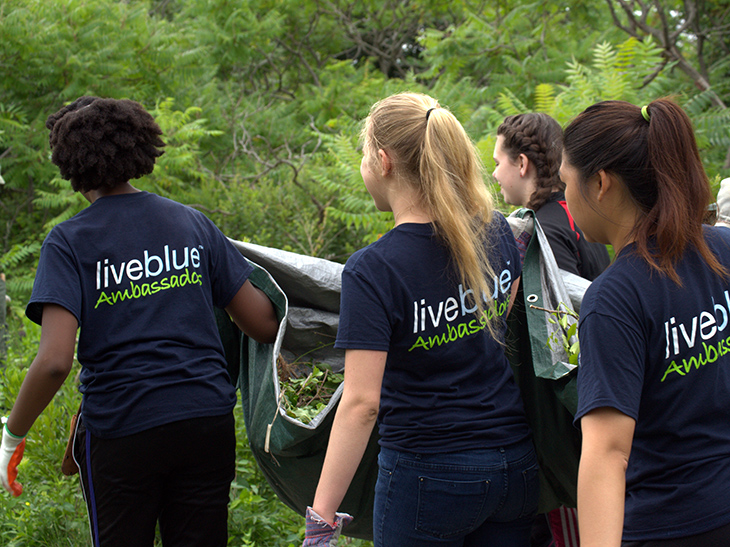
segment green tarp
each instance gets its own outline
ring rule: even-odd
[[[567,308],[578,311],[583,294],[591,282],[559,270],[544,233],[534,218],[534,213],[527,209],[520,209],[507,218],[516,237],[525,232],[531,236],[526,250],[519,292],[508,320],[507,348],[514,375],[520,390],[532,431],[540,466],[541,491],[539,512],[546,512],[561,505],[576,507],[577,474],[581,439],[579,430],[571,424],[577,407],[576,375],[578,368],[568,363],[568,355],[560,343],[547,343],[553,336],[562,337],[559,325],[550,320],[550,314],[544,310],[557,310]]]
[[[233,378],[237,378],[249,443],[260,468],[276,495],[288,506],[301,515],[312,502],[323,463],[332,423],[342,387],[338,389],[325,409],[310,423],[304,424],[288,416],[278,406],[280,391],[277,363],[279,352],[290,360],[306,354],[308,359],[329,364],[336,373],[344,369],[344,352],[333,349],[338,320],[341,264],[249,244],[233,242],[257,268],[251,279],[252,283],[266,292],[274,303],[282,323],[275,344],[261,344],[240,335],[224,313],[219,316],[219,324]],[[363,459],[340,508],[355,518],[344,530],[344,535],[372,540],[372,510],[377,469],[378,434],[374,431]]]

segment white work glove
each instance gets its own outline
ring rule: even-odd
[[[330,524],[319,515],[309,506],[306,511],[306,527],[305,538],[302,547],[336,547],[343,526],[352,521],[353,517],[346,513],[335,513],[335,520],[333,525]]]
[[[16,497],[20,495],[23,489],[22,485],[15,480],[17,476],[17,467],[23,456],[25,445],[25,437],[18,437],[13,435],[8,429],[6,424],[3,428],[2,441],[0,448],[0,481],[5,489]]]

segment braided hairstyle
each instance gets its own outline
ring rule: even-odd
[[[50,130],[49,141],[52,152],[52,162],[58,166],[62,177],[70,181],[75,191],[85,192],[104,187],[113,188],[132,179],[137,179],[152,172],[157,158],[164,153],[160,148],[166,145],[161,139],[162,131],[154,119],[139,103],[129,100],[106,99],[95,97],[83,96],[47,118],[46,127]]]
[[[565,187],[559,176],[559,170],[562,159],[562,129],[555,119],[544,113],[527,113],[506,117],[498,129],[496,134],[503,137],[503,149],[512,161],[516,161],[520,154],[524,154],[536,168],[536,188],[528,200],[527,207],[535,211],[544,205],[555,190],[563,191]]]

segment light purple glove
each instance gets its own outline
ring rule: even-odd
[[[302,547],[336,547],[343,526],[345,526],[353,520],[352,516],[346,513],[335,513],[335,518],[334,525],[331,525],[321,517],[309,506],[306,511],[306,527],[305,538]]]

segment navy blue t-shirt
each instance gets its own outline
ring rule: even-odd
[[[252,272],[252,267],[216,227],[200,212],[154,194],[141,192],[100,198],[72,218],[55,227],[44,240],[27,316],[40,324],[43,303],[60,304],[77,318],[80,328],[77,355],[82,366],[80,389],[84,395],[83,415],[87,428],[96,436],[108,438],[124,436],[187,418],[223,415],[235,406],[235,390],[230,381],[212,307],[226,307]]]
[[[730,523],[730,280],[723,280],[711,271],[696,251],[688,251],[676,267],[683,286],[652,270],[629,246],[621,251],[614,263],[592,283],[582,302],[579,328],[581,347],[578,387],[579,401],[576,422],[590,410],[610,406],[637,420],[626,476],[624,540],[660,539],[693,535]],[[707,227],[705,236],[709,247],[730,272],[730,231]]]
[[[388,351],[382,387],[378,424],[382,446],[408,452],[439,453],[510,445],[527,438],[529,433],[520,396],[501,343],[494,340],[484,328],[484,320],[476,316],[472,291],[459,283],[447,250],[435,237],[432,224],[406,224],[397,226],[374,243],[352,255],[343,270],[340,318],[336,348]],[[493,269],[497,275],[491,283],[494,293],[487,296],[497,300],[497,313],[505,317],[512,285],[521,273],[520,257],[510,228],[502,215],[496,212],[489,236]],[[504,320],[499,330],[504,333]]]

